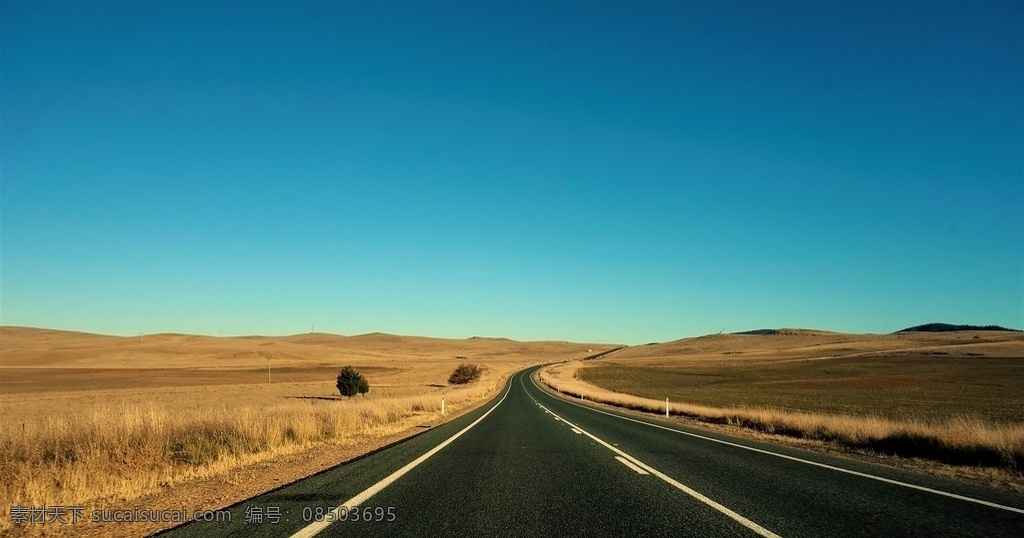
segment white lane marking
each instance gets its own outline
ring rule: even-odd
[[[1009,506],[909,483],[813,461],[730,442],[672,428],[632,418],[621,416],[588,406],[581,405],[569,400],[556,398],[560,401],[609,416],[688,436],[789,460],[891,484],[986,506],[993,508],[1024,514],[1024,509]],[[556,397],[541,388],[530,375],[531,382],[543,393],[552,398]]]
[[[576,434],[580,434],[583,433],[579,430],[575,428],[572,428],[572,431]]]
[[[632,470],[642,475],[650,475],[647,471],[637,466],[628,460],[620,456],[615,456],[615,459],[619,461]]]
[[[321,521],[314,522],[292,535],[291,538],[310,538],[322,531],[334,521],[340,519],[340,512],[342,508],[352,509],[357,507],[445,447],[483,420],[501,404],[510,392],[513,385],[510,379],[508,388],[498,403],[473,422],[429,451],[350,499],[336,507]]]
[[[765,538],[781,538],[781,537],[715,501],[688,487],[597,437],[576,425],[562,418],[563,422],[581,431],[585,435],[617,454],[637,467],[650,473],[718,511]],[[550,412],[556,416],[555,412]]]

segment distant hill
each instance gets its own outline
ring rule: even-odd
[[[894,332],[893,334],[921,332],[943,332],[966,331],[999,331],[1022,332],[1021,330],[1008,328],[995,325],[988,325],[984,326],[963,324],[959,325],[943,323],[930,323],[907,328]],[[736,335],[757,335],[761,336],[778,335],[797,335],[828,334],[827,331],[804,329],[773,329],[766,328],[730,333]]]
[[[765,336],[774,335],[797,336],[826,335],[830,335],[839,334],[828,331],[813,329],[782,328],[777,329],[765,328],[732,333],[734,335],[756,335]]]
[[[1005,331],[1022,332],[1018,330],[995,325],[980,326],[976,325],[958,325],[943,323],[929,323],[899,330],[895,333],[922,332],[942,332],[965,331]]]

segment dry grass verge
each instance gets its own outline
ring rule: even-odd
[[[930,459],[948,464],[997,467],[1016,473],[1024,469],[1024,424],[990,424],[975,418],[957,417],[940,422],[902,421],[877,417],[862,417],[785,411],[767,408],[713,407],[670,402],[670,414],[694,418],[705,422],[737,426],[767,433],[830,442],[840,446],[870,450],[881,454]],[[616,392],[578,380],[580,360],[548,367],[539,372],[539,379],[555,390],[568,395],[635,410],[664,414],[666,402]]]
[[[175,412],[153,407],[123,406],[95,410],[87,415],[73,418],[53,417],[41,422],[0,426],[0,534],[12,530],[9,512],[11,506],[100,506],[137,498],[168,486],[215,475],[246,465],[320,445],[350,446],[372,438],[390,435],[440,416],[440,399],[437,394],[415,396],[343,399],[310,398],[267,405],[186,412]],[[501,389],[509,372],[493,373],[475,384],[445,391],[447,409],[453,412]]]

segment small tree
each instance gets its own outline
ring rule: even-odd
[[[341,395],[350,397],[354,396],[358,393],[366,393],[369,389],[368,382],[364,379],[362,375],[351,366],[346,366],[339,373],[337,379],[337,387]]]
[[[465,384],[477,380],[481,374],[483,369],[479,366],[474,364],[463,363],[458,366],[449,378],[448,383],[451,384]]]

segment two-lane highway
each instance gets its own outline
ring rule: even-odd
[[[483,408],[393,447],[237,505],[230,523],[198,523],[170,531],[173,536],[334,536],[564,536],[568,535],[645,536],[1024,536],[1024,496],[851,462],[808,452],[737,439],[588,407],[550,395],[533,381],[530,370],[514,376],[501,396]]]

